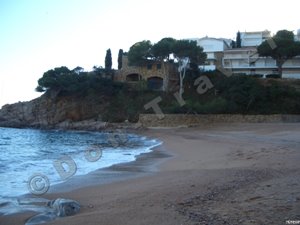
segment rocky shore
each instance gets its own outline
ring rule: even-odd
[[[29,128],[55,129],[94,130],[125,128],[134,128],[139,126],[137,124],[125,123],[108,123],[102,121],[102,115],[107,105],[104,98],[94,99],[89,99],[89,97],[79,98],[75,96],[71,96],[63,97],[64,96],[57,97],[55,93],[46,93],[40,97],[30,101],[4,105],[0,111],[0,127]]]

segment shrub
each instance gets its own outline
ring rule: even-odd
[[[265,75],[261,74],[251,74],[247,76],[250,76],[248,77],[257,78],[261,78]]]
[[[275,79],[280,78],[281,78],[279,74],[270,74],[266,75],[266,78],[277,78]]]
[[[200,114],[219,113],[225,113],[227,112],[228,102],[224,99],[220,97],[216,98],[215,98],[208,102],[202,103],[200,102],[188,101],[186,107],[189,110],[186,112],[200,113]]]

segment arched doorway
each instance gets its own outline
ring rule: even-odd
[[[163,90],[163,79],[160,77],[158,77],[154,76],[156,77],[151,77],[147,79],[147,85],[148,89],[155,90]]]
[[[141,75],[137,73],[131,73],[133,74],[128,74],[126,77],[126,81],[131,82],[136,82],[141,80]]]

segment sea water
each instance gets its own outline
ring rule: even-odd
[[[35,174],[40,174],[47,178],[51,185],[61,183],[71,176],[84,175],[101,168],[104,168],[116,164],[134,161],[139,154],[150,152],[152,148],[161,144],[159,140],[146,138],[147,137],[121,132],[111,132],[113,133],[97,132],[69,131],[53,130],[20,129],[8,128],[0,128],[0,202],[5,198],[19,196],[30,192],[28,183]],[[68,170],[67,177],[60,173],[59,169],[65,169],[63,172]],[[72,162],[71,166],[67,163],[64,164],[65,158]],[[101,155],[97,155],[101,150]],[[59,167],[54,165],[61,165]]]

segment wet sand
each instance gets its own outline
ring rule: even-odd
[[[79,214],[54,221],[48,224],[86,224],[121,225],[161,224],[165,225],[184,224],[285,224],[287,220],[300,220],[300,124],[294,123],[262,124],[222,124],[210,126],[193,128],[163,129],[153,129],[140,132],[144,135],[157,138],[165,142],[152,155],[159,153],[157,157],[151,158],[151,154],[139,160],[134,164],[126,164],[117,166],[110,171],[121,171],[132,175],[122,180],[116,179],[112,182],[101,183],[101,171],[96,172],[85,181],[89,186],[73,190],[61,186],[62,192],[48,194],[44,197],[51,199],[59,198],[69,198],[81,202],[82,208]],[[0,224],[23,224],[32,213],[1,217]],[[77,181],[70,186],[75,187]]]

